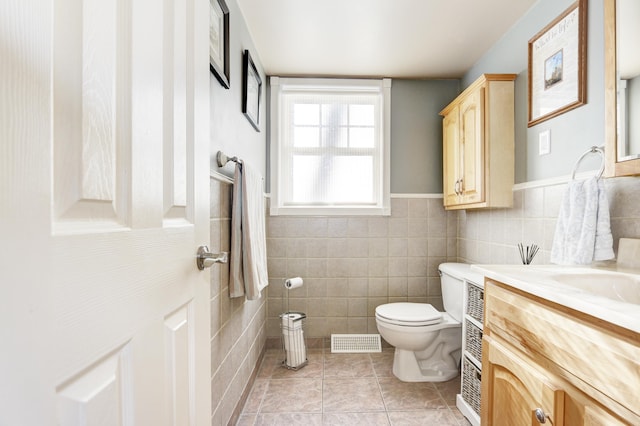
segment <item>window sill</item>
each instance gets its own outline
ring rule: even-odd
[[[281,208],[272,207],[268,210],[271,216],[390,216],[391,214],[390,207],[385,207],[279,207]]]

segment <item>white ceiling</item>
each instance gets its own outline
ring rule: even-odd
[[[404,78],[460,78],[508,30],[524,15],[537,0],[253,0],[238,0],[266,75],[387,77]]]

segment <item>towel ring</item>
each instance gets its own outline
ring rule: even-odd
[[[571,181],[575,179],[576,170],[583,159],[588,155],[592,153],[598,153],[601,157],[602,161],[601,166],[596,176],[597,179],[600,179],[604,171],[605,167],[605,156],[603,148],[596,146],[592,146],[591,148],[583,153],[574,165],[571,177]]]

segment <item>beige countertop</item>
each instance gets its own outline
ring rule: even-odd
[[[498,281],[530,294],[587,314],[640,334],[640,275],[639,271],[621,270],[614,267],[600,268],[548,265],[473,265],[471,270],[493,280]]]

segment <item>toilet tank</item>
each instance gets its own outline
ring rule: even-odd
[[[482,277],[475,273],[472,273],[470,269],[471,265],[459,263],[444,263],[439,265],[439,269],[441,278],[441,288],[444,310],[458,321],[462,321],[464,290],[463,280],[466,279],[475,282],[482,283]]]

